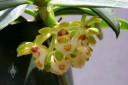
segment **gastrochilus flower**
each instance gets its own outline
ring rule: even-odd
[[[56,50],[59,51],[65,55],[71,54],[73,52],[77,45],[77,43],[71,40],[71,37],[69,33],[66,29],[61,29],[60,31],[59,29],[57,36],[57,40],[58,42],[56,46]]]
[[[48,52],[46,47],[45,46],[37,45],[36,43],[30,42],[25,42],[21,44],[17,49],[18,55],[17,54],[18,57],[23,55],[32,54],[34,58],[34,61],[37,66],[40,70],[43,70],[44,68],[44,61],[46,56]]]
[[[17,55],[18,57],[23,55],[32,54],[34,61],[37,66],[38,69],[42,70],[44,69],[49,72],[49,71],[53,73],[58,75],[62,75],[63,73],[67,72],[70,67],[81,68],[85,65],[86,61],[88,61],[91,55],[92,50],[91,46],[95,45],[96,43],[95,37],[94,36],[99,34],[100,31],[95,27],[94,28],[94,24],[99,22],[100,18],[96,17],[95,16],[88,19],[85,19],[85,15],[83,15],[81,21],[75,21],[70,23],[68,22],[62,22],[53,27],[45,27],[39,30],[39,35],[37,35],[34,41],[35,42],[26,42],[21,44],[17,49],[18,54]],[[47,39],[51,40],[51,41],[48,48],[43,45],[42,45]]]
[[[67,71],[71,66],[71,64],[70,59],[65,56],[64,57],[61,61],[59,61],[54,57],[56,56],[52,55],[51,60],[51,67],[50,71],[55,74],[60,75],[61,75],[66,72],[67,72]]]
[[[76,53],[71,55],[72,56],[71,61],[72,66],[76,68],[82,68],[87,60],[88,60],[91,55],[91,49],[89,47],[85,47],[79,46],[81,47],[77,47]]]
[[[48,53],[47,49],[45,48],[47,47],[38,46],[34,46],[31,48],[31,52],[34,58],[34,61],[38,68],[38,69],[43,70],[44,68],[44,63],[46,56]]]
[[[78,39],[78,48],[79,46],[88,47],[89,46],[88,37],[86,34],[81,34]]]

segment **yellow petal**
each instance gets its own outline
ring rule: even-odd
[[[90,35],[88,38],[89,45],[90,44],[96,44],[96,41],[94,37]]]
[[[45,35],[39,35],[35,37],[37,38],[33,41],[37,44],[41,44],[40,45],[45,41],[52,35],[50,33]]]
[[[70,24],[68,29],[72,30],[70,29],[74,30],[72,29],[76,29],[80,28],[81,24],[81,21],[75,21]]]
[[[99,34],[99,30],[96,28],[90,28],[88,29],[87,29],[90,35],[91,34],[97,34],[95,35]]]
[[[60,30],[61,29],[65,29],[69,26],[69,22],[61,22],[59,25]]]
[[[31,53],[30,50],[30,48],[25,48],[25,49],[18,51],[17,57],[19,57],[23,55],[27,55]]]
[[[17,52],[18,54],[17,55],[18,57],[24,55],[30,54],[31,52],[30,51],[32,47],[36,45],[35,43],[29,42],[25,42],[21,44],[20,44],[18,48],[17,47]]]
[[[37,45],[35,43],[31,42],[25,42],[21,43],[17,49],[17,51],[19,51],[27,47],[27,48],[31,48],[32,46]]]
[[[45,27],[37,31],[41,34],[44,35],[45,35],[52,32],[52,29],[49,27]]]

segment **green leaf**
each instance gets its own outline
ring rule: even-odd
[[[128,21],[126,21],[121,19],[119,20],[120,22],[120,29],[123,30],[128,30]]]
[[[30,9],[27,8],[24,12],[29,15],[34,16],[32,17],[37,17],[38,14],[35,12],[35,9],[34,11]]]
[[[120,28],[119,21],[115,14],[111,8],[90,8],[101,17],[113,30],[116,34],[117,38],[120,32]]]
[[[54,10],[56,16],[65,15],[76,15],[81,14],[79,15],[84,14],[86,14],[84,13],[91,15],[96,15],[93,11],[87,8],[83,8],[71,7],[55,7]]]
[[[0,0],[0,11],[5,9],[17,6],[23,4],[28,4],[33,3],[29,0]]]
[[[57,6],[63,6],[78,7],[113,7],[124,8],[128,8],[128,1],[126,0],[51,0],[50,3]]]
[[[26,4],[22,5],[21,5],[14,8],[9,8],[8,10],[4,10],[7,11],[3,13],[0,17],[0,30],[1,30],[9,24],[20,16],[27,6]]]
[[[120,27],[121,30],[128,30],[128,21],[122,20],[124,19],[119,19]],[[108,28],[109,27],[107,23],[103,20],[101,20],[101,23],[100,23],[103,28]]]

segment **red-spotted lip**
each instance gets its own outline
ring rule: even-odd
[[[58,31],[58,36],[63,36],[69,34],[69,33],[66,29],[62,29]]]
[[[32,53],[36,53],[38,51],[38,47],[32,47],[31,50]]]
[[[84,34],[80,35],[79,38],[80,40],[84,40],[87,39],[87,36]]]

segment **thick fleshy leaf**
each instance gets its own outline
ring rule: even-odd
[[[10,8],[7,10],[5,10],[7,11],[3,13],[0,17],[0,30],[1,30],[9,24],[20,16],[27,6],[27,4],[23,4],[25,5],[21,5],[14,8]]]
[[[68,6],[72,7],[70,6],[79,7],[115,7],[124,8],[128,8],[128,1],[126,0],[51,0],[50,3],[57,6]]]
[[[54,10],[56,16],[65,15],[76,15],[81,14],[79,15],[84,14],[85,14],[85,13],[89,15],[96,15],[93,11],[87,8],[83,8],[71,7],[55,7]]]
[[[116,34],[117,38],[120,32],[120,28],[119,21],[115,14],[111,8],[90,8],[99,15],[109,26],[113,29]]]
[[[17,6],[21,4],[27,4],[31,3],[30,0],[0,0],[0,11],[5,9]]]
[[[120,29],[123,30],[128,30],[128,21],[121,19],[119,19],[120,23],[119,21],[120,25]],[[109,27],[106,22],[102,20],[101,22],[101,26],[105,28],[108,28]]]

